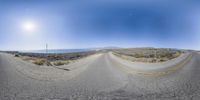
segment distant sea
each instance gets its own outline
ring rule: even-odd
[[[49,48],[48,53],[72,53],[81,52],[94,51],[94,49],[50,49]],[[25,51],[21,51],[19,52],[32,53],[46,53],[46,50],[29,50]]]

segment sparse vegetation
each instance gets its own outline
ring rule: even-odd
[[[57,61],[52,63],[54,64],[52,65],[59,66],[64,65],[68,63],[69,62],[63,61]]]
[[[34,64],[39,65],[43,65],[52,66],[51,62],[47,61],[49,60],[43,59],[35,59],[33,62]]]
[[[133,48],[129,49],[119,49],[113,50],[114,54],[122,58],[133,61],[134,62],[146,62],[151,63],[162,62],[170,60],[175,58],[179,56],[183,53],[183,51],[172,49],[167,49],[159,48],[161,49],[153,48]]]
[[[48,62],[44,59],[35,59],[37,60],[33,61],[34,64],[39,65],[44,65],[46,63],[44,62]]]
[[[59,66],[67,64],[72,61],[74,61],[81,58],[91,55],[97,52],[84,52],[72,53],[56,54],[49,54],[33,53],[20,53],[18,52],[13,54],[17,57],[21,57],[20,58],[26,61],[29,61],[37,65],[43,66],[44,65],[51,66],[55,65],[53,66]]]
[[[15,57],[19,57],[19,55],[17,54],[14,55]]]

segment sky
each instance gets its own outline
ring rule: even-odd
[[[84,48],[107,47],[111,46],[118,47],[147,47],[170,48],[191,49],[200,50],[200,2],[196,0],[128,0],[0,0],[0,50],[35,50],[44,49],[47,43],[50,49],[69,49]]]

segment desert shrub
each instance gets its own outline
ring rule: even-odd
[[[34,64],[39,65],[43,65],[48,61],[44,59],[37,59],[33,61]]]
[[[174,57],[177,57],[181,55],[181,51],[177,51],[174,55]]]
[[[167,60],[161,59],[160,58],[160,62],[163,62]]]
[[[63,61],[57,61],[53,63],[55,66],[59,66],[64,65],[67,63]]]
[[[142,56],[142,55],[137,53],[133,55],[135,56],[133,57],[137,58],[141,58]]]
[[[153,59],[152,62],[157,62],[157,59]]]
[[[52,66],[51,62],[47,60],[46,61],[46,65],[48,66]]]
[[[15,57],[19,57],[19,55],[17,54],[14,55]]]
[[[149,57],[150,58],[154,58],[156,56],[154,54],[150,54]]]

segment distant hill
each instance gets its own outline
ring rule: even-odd
[[[93,50],[97,50],[110,49],[120,49],[120,47],[114,47],[110,46],[112,47],[102,47],[96,48],[92,48]]]

